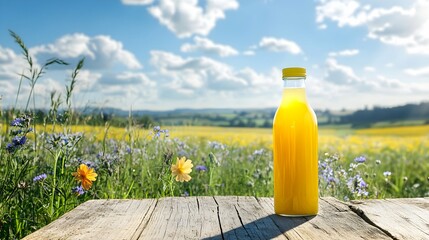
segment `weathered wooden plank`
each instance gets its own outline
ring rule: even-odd
[[[99,238],[106,239],[131,239],[135,232],[143,221],[145,216],[152,207],[156,200],[152,199],[147,199],[143,200],[94,200],[84,203],[55,221],[23,239],[95,239]]]
[[[217,205],[212,197],[187,197],[185,198],[166,198],[160,199],[152,216],[147,225],[140,236],[140,239],[198,239],[219,236],[221,235],[217,214]]]
[[[385,231],[394,238],[399,239],[429,239],[429,212],[427,200],[422,198],[420,199],[398,199],[376,200],[368,200],[349,204],[351,209],[375,226],[377,226]]]
[[[350,203],[345,203],[332,198],[321,198],[319,202],[319,215],[312,217],[283,217],[273,214],[273,198],[235,197],[189,197],[135,200],[93,200],[86,202],[45,227],[23,239],[177,239],[331,239],[429,239],[429,198],[372,200]]]
[[[219,219],[223,234],[223,239],[250,239],[251,236],[249,234],[243,226],[243,224],[237,213],[235,206],[237,202],[238,197],[234,196],[228,197],[217,197],[213,197],[217,203],[219,207]]]
[[[73,210],[66,213],[58,219],[35,232],[23,238],[27,240],[48,239],[66,239],[73,236],[74,232],[72,230],[78,229],[91,225],[91,218],[94,213],[103,211],[106,200],[90,200],[80,205]],[[67,230],[64,226],[68,226]],[[72,231],[68,231],[69,228]]]
[[[319,213],[317,216],[305,217],[282,217],[273,214],[273,199],[269,198],[260,198],[259,200],[269,214],[275,223],[285,235],[289,239],[391,239],[390,237],[377,228],[369,224],[352,211],[345,205],[337,204],[336,200],[332,198],[319,199]]]
[[[278,227],[281,233],[288,239],[295,239],[302,240],[303,238],[295,231],[295,227],[301,225],[306,220],[303,218],[285,218],[274,214],[274,203],[272,198],[268,198],[264,197],[263,198],[259,198],[257,199],[259,203],[264,210],[265,214],[269,216],[272,220],[274,224]]]
[[[247,232],[248,232],[252,239],[287,239],[273,221],[270,217],[270,215],[265,212],[263,206],[257,201],[255,197],[238,197],[237,202],[235,205],[237,213]]]
[[[218,240],[222,239],[222,234],[219,221],[218,210],[218,206],[213,197],[199,197],[197,198],[199,209],[199,215],[202,217],[201,222],[200,239],[209,238],[214,240]]]

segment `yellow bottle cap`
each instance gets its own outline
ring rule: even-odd
[[[282,72],[283,76],[283,78],[288,77],[306,77],[306,69],[301,67],[291,67],[289,68],[283,68]]]

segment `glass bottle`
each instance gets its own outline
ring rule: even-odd
[[[318,211],[318,128],[316,115],[307,100],[305,84],[306,74],[306,69],[295,67],[293,68],[284,68],[282,72],[284,84],[282,100],[276,112],[273,123],[273,144],[274,166],[274,208],[276,214],[290,216],[299,216],[316,215]]]

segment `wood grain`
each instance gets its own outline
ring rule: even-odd
[[[429,239],[429,198],[372,200],[348,202],[343,202],[333,198],[319,198],[319,212],[318,216],[300,217],[284,217],[275,215],[273,211],[273,198],[242,197],[232,196],[218,196],[212,197],[182,197],[154,199],[130,200],[91,200],[82,204],[50,224],[29,235],[23,239],[176,239],[311,239]]]

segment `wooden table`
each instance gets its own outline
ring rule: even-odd
[[[320,207],[319,214],[314,217],[304,217],[290,218],[273,215],[273,198],[238,197],[234,196],[225,197],[184,197],[136,200],[95,200],[87,201],[43,228],[31,234],[24,239],[137,239],[293,239],[418,239],[429,239],[429,198],[371,200],[349,203],[342,202],[333,198],[321,198],[319,202]]]

